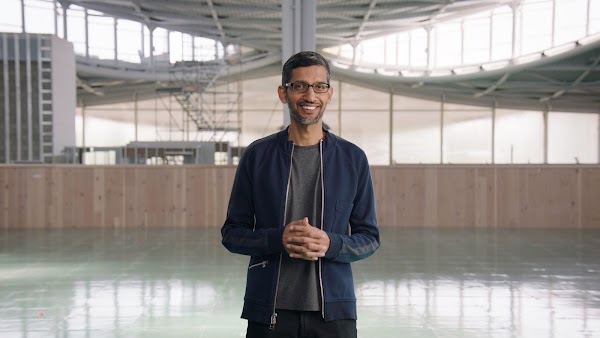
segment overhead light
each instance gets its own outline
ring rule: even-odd
[[[452,75],[452,71],[448,69],[442,69],[438,70],[433,70],[428,74],[433,77],[440,76],[448,76]]]
[[[377,68],[376,71],[377,74],[380,74],[386,76],[398,76],[400,72],[383,68]]]
[[[374,73],[375,71],[375,70],[371,68],[361,67],[357,67],[353,69],[355,70],[355,71],[363,73]]]
[[[589,44],[598,40],[600,40],[600,33],[595,33],[597,34],[590,35],[578,40],[577,43],[577,44],[581,45],[585,45]]]
[[[566,52],[575,48],[576,47],[575,43],[567,43],[569,44],[565,44],[558,46],[553,47],[546,50],[542,53],[546,56],[550,57],[559,54]]]
[[[470,66],[455,68],[451,71],[455,74],[459,75],[478,72],[482,69],[481,68],[478,64],[477,66]]]
[[[509,61],[505,60],[501,61],[493,62],[486,63],[481,65],[481,68],[486,71],[501,69],[507,67],[510,63]]]
[[[521,56],[518,57],[513,60],[513,63],[519,65],[517,64],[522,64],[535,61],[540,59],[542,57],[542,53],[531,53],[533,54],[529,54]]]
[[[402,75],[408,77],[422,77],[426,75],[425,72],[426,71],[412,70],[406,70],[401,72]]]

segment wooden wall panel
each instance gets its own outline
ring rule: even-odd
[[[579,206],[581,210],[580,215],[580,226],[584,227],[597,226],[600,224],[600,170],[589,168],[579,169],[581,174],[580,183],[580,201]]]
[[[0,228],[125,227],[220,227],[224,220],[236,168],[232,166],[50,166],[0,165]],[[453,165],[407,165],[403,166],[373,166],[372,172],[379,225],[385,226],[422,227],[507,227],[600,228],[600,166],[565,166]]]

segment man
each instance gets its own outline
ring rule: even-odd
[[[282,85],[277,88],[280,100],[289,107],[292,122],[287,129],[254,142],[247,148],[238,166],[229,203],[226,220],[222,228],[223,245],[231,252],[250,256],[242,317],[248,320],[247,337],[334,337],[347,338],[356,337],[356,301],[350,263],[371,256],[379,246],[379,232],[376,222],[373,188],[367,158],[361,149],[323,129],[322,117],[333,93],[330,83],[330,68],[328,62],[316,52],[301,52],[292,56],[283,66]]]

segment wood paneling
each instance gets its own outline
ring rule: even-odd
[[[234,166],[45,166],[5,165],[0,167],[0,228],[119,227],[220,227],[224,219],[235,172]],[[600,227],[600,166],[566,166],[451,165],[408,165],[404,166],[373,166],[372,172],[379,225],[385,226],[420,227],[543,227],[563,228]]]

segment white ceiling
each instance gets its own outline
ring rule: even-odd
[[[451,74],[444,76],[427,76],[407,77],[400,71],[386,75],[375,71],[367,73],[334,66],[333,71],[337,78],[370,88],[414,97],[466,104],[507,108],[583,112],[600,112],[600,39],[593,39],[591,43],[577,46],[569,52],[551,57],[543,56],[539,60],[491,71],[478,70],[467,74]],[[225,44],[239,44],[256,50],[256,55],[244,57],[243,66],[231,66],[233,75],[251,78],[276,75],[280,72],[281,18],[281,0],[254,0],[248,1],[218,0],[66,0],[62,4],[74,4],[118,17],[143,22],[151,27],[156,26],[219,40]],[[512,0],[343,0],[317,0],[317,49],[343,44],[411,29],[417,26],[430,24],[518,1]],[[142,97],[152,95],[156,88],[157,80],[164,82],[168,80],[149,76],[148,68],[112,65],[108,67],[79,58],[78,63],[78,75],[80,79],[79,101],[89,105],[130,100],[134,91]]]

